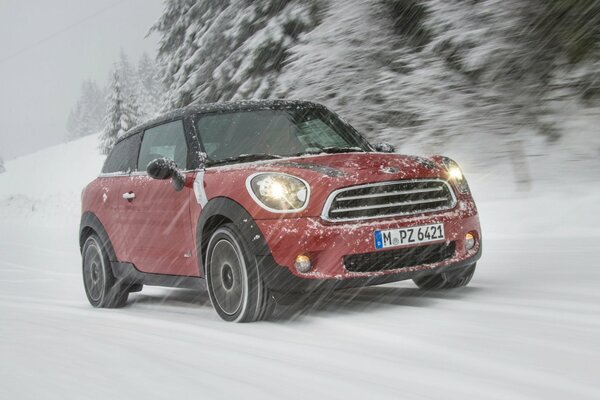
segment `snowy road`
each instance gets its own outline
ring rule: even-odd
[[[470,287],[448,292],[419,292],[410,281],[385,286],[342,292],[320,304],[293,308],[278,307],[274,321],[249,324],[225,324],[212,309],[205,292],[148,288],[131,296],[127,308],[116,310],[97,310],[88,305],[82,286],[77,238],[80,188],[97,174],[103,159],[96,155],[96,138],[92,136],[9,162],[6,173],[0,175],[0,399],[129,399],[134,398],[273,399],[600,399],[600,264],[598,257],[600,234],[600,189],[591,185],[546,185],[552,190],[518,195],[510,192],[509,185],[487,175],[473,176],[472,183],[479,204],[484,234],[484,254]]]
[[[596,239],[534,238],[488,240],[478,272],[468,288],[449,292],[420,292],[409,282],[340,293],[319,305],[278,309],[275,321],[251,324],[225,324],[211,308],[206,293],[150,288],[132,296],[127,308],[119,310],[94,310],[88,305],[82,289],[75,232],[3,224],[0,234],[0,385],[5,399],[126,398],[236,398],[397,398],[600,399],[600,300],[598,263]]]

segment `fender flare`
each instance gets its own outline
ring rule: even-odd
[[[242,234],[246,240],[252,253],[256,256],[266,256],[271,255],[270,249],[265,239],[263,234],[254,220],[245,208],[235,201],[226,197],[216,197],[207,202],[200,215],[196,227],[196,251],[200,273],[204,276],[203,258],[210,236],[204,237],[203,233],[208,229],[208,232],[212,232],[222,223],[224,219],[231,221]]]
[[[83,249],[83,246],[90,230],[97,234],[108,254],[109,259],[112,263],[118,261],[113,247],[108,234],[106,230],[98,218],[93,212],[87,211],[82,215],[80,224],[79,237],[80,253]]]

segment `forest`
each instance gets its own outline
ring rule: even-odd
[[[82,82],[81,96],[67,120],[70,139],[102,131],[101,152],[106,153],[116,138],[132,126],[162,112],[192,104],[251,99],[286,98],[313,100],[332,108],[371,140],[391,142],[402,151],[433,153],[453,152],[471,158],[476,165],[505,160],[514,165],[515,179],[525,185],[531,180],[526,163],[527,158],[560,152],[564,161],[593,162],[600,154],[600,137],[596,128],[600,122],[600,2],[592,0],[305,0],[236,0],[220,1],[165,0],[163,14],[149,31],[160,36],[155,59],[145,54],[134,67],[125,53],[120,54],[105,89],[92,81]]]

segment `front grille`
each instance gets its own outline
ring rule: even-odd
[[[414,180],[385,182],[351,187],[335,191],[330,196],[323,211],[323,218],[332,221],[338,221],[375,218],[416,214],[453,208],[457,202],[448,183],[444,180],[432,179],[430,180]]]
[[[425,264],[434,264],[448,259],[454,256],[455,250],[455,242],[451,242],[447,244],[443,243],[427,245],[368,253],[351,255],[344,257],[344,264],[347,270],[351,272],[368,272],[383,271],[415,266]]]

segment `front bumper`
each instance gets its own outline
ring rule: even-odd
[[[371,286],[411,279],[422,276],[446,272],[459,269],[474,264],[480,259],[482,252],[481,244],[476,253],[472,256],[468,258],[448,264],[428,266],[425,268],[415,268],[413,267],[397,269],[385,274],[362,274],[366,276],[361,276],[338,279],[334,278],[328,279],[308,279],[292,274],[289,269],[278,265],[271,256],[264,256],[260,258],[259,265],[261,272],[261,276],[269,289],[281,293],[291,294],[295,293],[329,291],[350,288]]]
[[[300,218],[256,221],[270,249],[270,254],[260,257],[260,270],[264,280],[273,291],[298,291],[315,290],[321,288],[341,288],[373,285],[397,281],[458,268],[475,263],[480,258],[482,249],[481,232],[478,216],[457,208],[441,213],[400,218],[348,223],[328,223],[318,218]],[[438,263],[407,266],[398,265],[397,268],[367,272],[352,272],[347,270],[344,264],[344,257],[348,255],[381,252],[395,249],[391,248],[376,250],[372,233],[376,230],[383,230],[414,226],[433,224],[443,222],[447,244],[454,241],[456,248],[454,255]],[[309,255],[312,262],[312,269],[307,273],[300,273],[294,267],[295,257],[300,254]],[[476,239],[476,246],[469,250],[465,250],[465,236],[466,232],[474,232]]]

